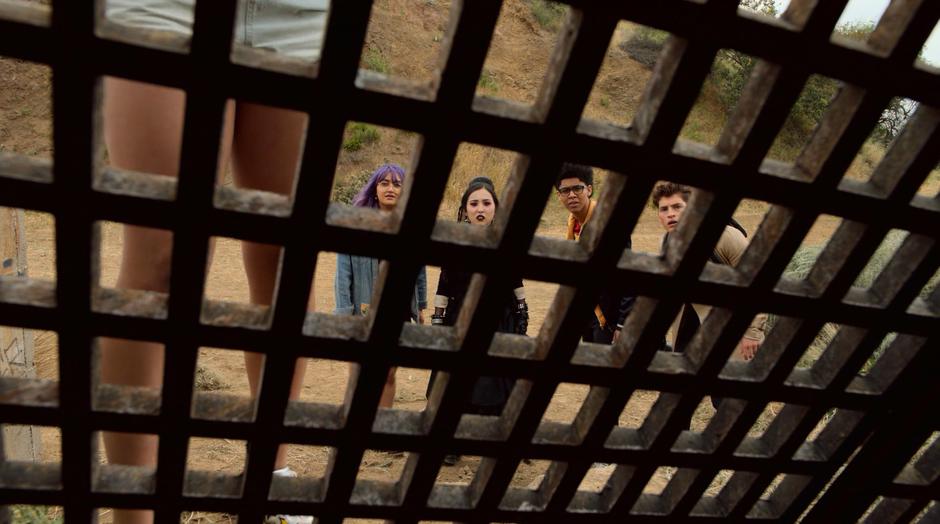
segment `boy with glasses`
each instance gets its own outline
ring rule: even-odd
[[[562,166],[555,185],[560,203],[569,211],[566,238],[570,240],[578,240],[584,227],[589,223],[597,204],[591,197],[593,193],[593,169],[587,166],[567,163]],[[622,326],[635,301],[635,297],[622,295],[612,291],[602,291],[599,295],[593,312],[582,334],[582,339],[587,342],[610,344],[619,340]],[[627,238],[626,248],[631,249],[631,240]]]

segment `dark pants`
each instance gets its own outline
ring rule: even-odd
[[[585,342],[589,342],[601,344],[611,344],[613,339],[614,330],[608,323],[607,327],[601,327],[596,320],[583,332],[582,338]]]

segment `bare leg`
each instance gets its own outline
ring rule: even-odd
[[[291,192],[302,145],[301,141],[306,120],[306,114],[293,111],[247,103],[238,103],[233,146],[233,173],[236,184],[243,187],[285,194]],[[242,242],[243,258],[249,283],[251,303],[268,305],[272,302],[280,255],[280,247],[250,242]],[[258,395],[263,366],[263,355],[245,352],[245,361],[252,396]],[[306,366],[306,359],[298,359],[295,365],[290,391],[290,399],[299,398]],[[275,469],[286,466],[286,446],[280,446],[275,462]]]
[[[380,399],[379,406],[383,408],[392,408],[395,396],[396,388],[396,380],[395,376],[397,369],[396,367],[390,367],[385,384],[383,388],[382,394]]]
[[[183,124],[184,96],[182,92],[161,87],[111,78],[105,79],[105,103],[104,108],[105,138],[112,164],[119,168],[172,176],[177,175]],[[166,292],[169,288],[172,238],[168,231],[125,225],[122,260],[116,287]],[[104,338],[100,342],[101,360],[100,378],[105,383],[160,388],[163,371],[163,345],[158,343]],[[152,466],[156,463],[158,439],[152,435],[104,432],[104,441],[109,463]],[[115,510],[114,517],[115,524],[146,523],[152,522],[152,511]],[[223,145],[223,155],[227,150],[227,140]]]

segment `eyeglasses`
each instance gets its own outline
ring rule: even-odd
[[[574,194],[579,195],[585,190],[586,186],[581,184],[577,185],[557,188],[558,193],[566,196],[573,192]]]

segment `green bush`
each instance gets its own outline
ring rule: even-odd
[[[338,181],[334,189],[332,201],[351,205],[354,197],[368,181],[371,175],[371,171],[362,171],[349,175],[344,180]]]
[[[9,516],[12,522],[20,524],[61,524],[65,521],[61,511],[49,507],[41,506],[13,505],[9,507]]]
[[[530,8],[533,15],[540,26],[545,29],[553,31],[558,28],[564,15],[566,10],[566,5],[548,0],[529,0]]]
[[[389,62],[380,51],[372,48],[367,48],[363,54],[362,61],[364,69],[373,71],[384,74],[389,74],[391,70]]]
[[[498,91],[499,87],[494,73],[484,68],[478,81],[478,86],[484,89],[489,91],[494,92]]]
[[[642,26],[633,32],[630,38],[622,42],[619,47],[633,59],[649,69],[654,67],[669,36],[667,32],[644,26]]]
[[[357,151],[368,145],[375,143],[381,138],[378,129],[374,126],[363,123],[356,122],[349,125],[346,131],[346,136],[342,146],[345,151],[350,152]]]
[[[866,266],[859,274],[853,286],[865,288],[870,287],[898,250],[906,237],[906,233],[898,231],[891,231],[873,255]],[[825,246],[806,246],[799,249],[793,257],[784,272],[784,276],[796,280],[804,280],[808,275]],[[797,366],[808,367],[812,365],[834,338],[838,332],[837,325],[826,323]],[[867,373],[885,350],[897,336],[892,332],[881,343],[877,349],[862,368],[862,373]],[[940,273],[933,276],[921,292],[920,297],[925,298],[936,288],[940,279]],[[772,316],[768,321],[768,328],[777,320]]]

